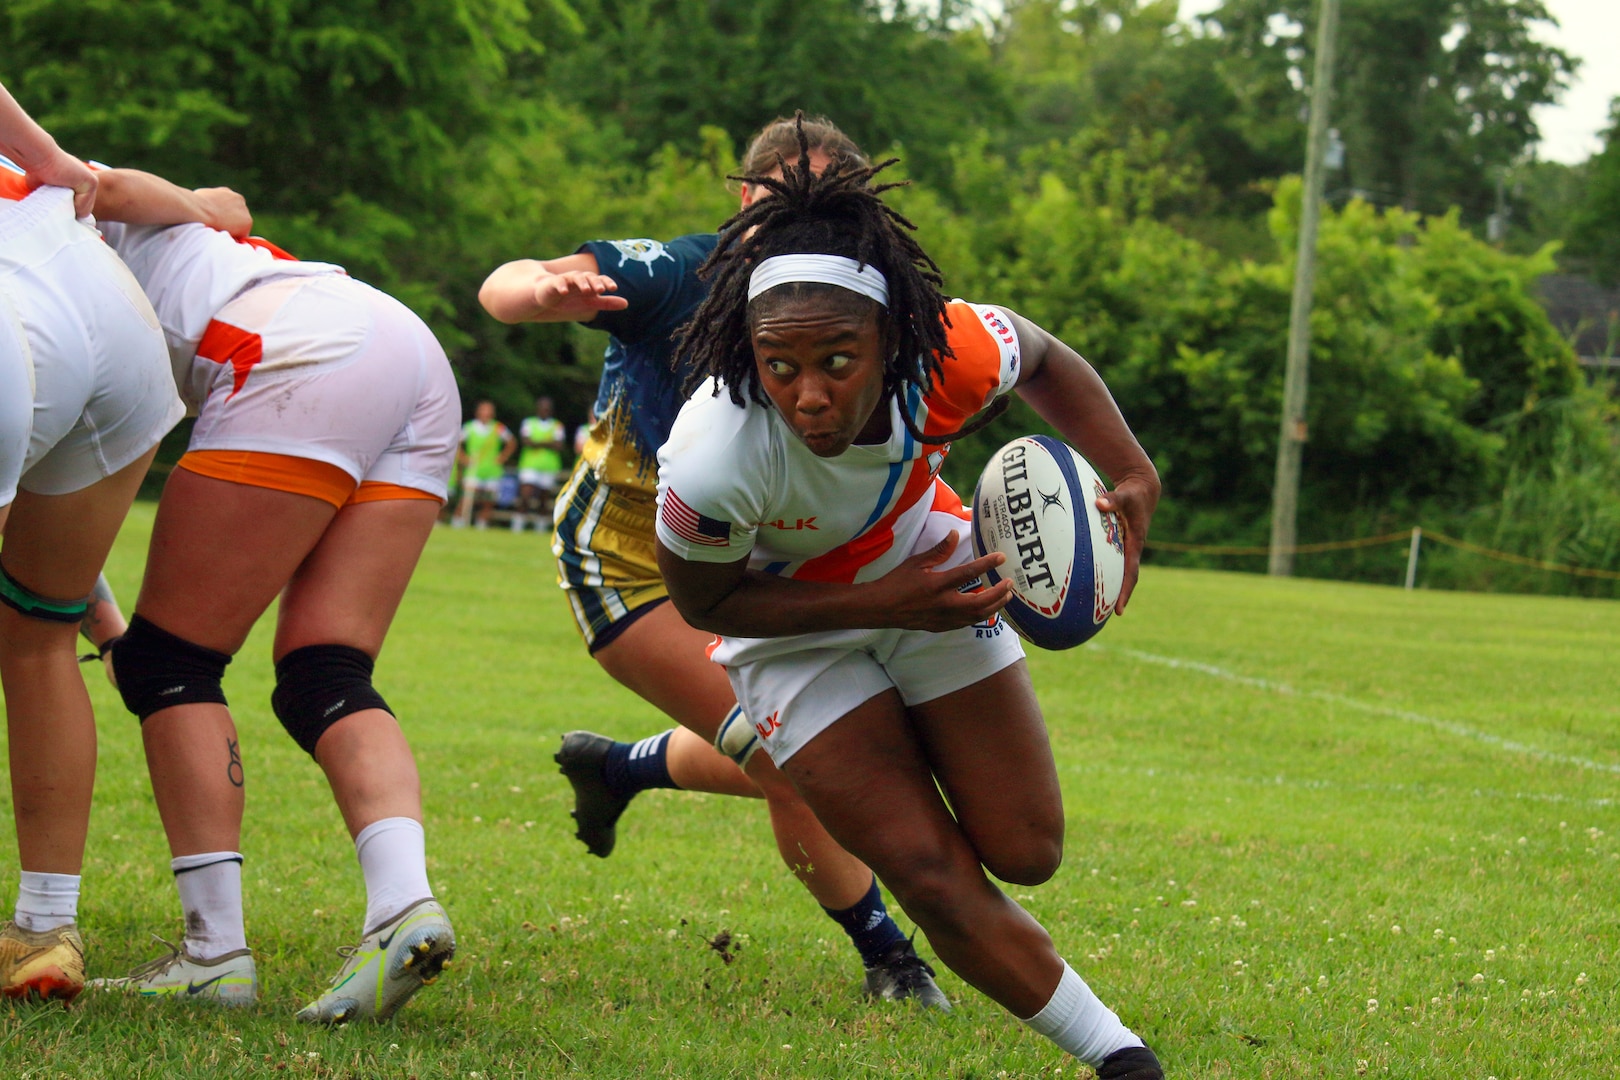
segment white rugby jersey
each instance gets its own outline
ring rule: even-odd
[[[220,309],[253,284],[278,277],[344,274],[343,268],[330,264],[300,261],[269,242],[256,237],[240,241],[223,232],[196,223],[164,227],[100,223],[102,234],[135,276],[157,313],[169,350],[177,386],[189,409],[195,409],[207,392],[213,368],[193,369],[200,348]],[[233,361],[230,355],[205,356],[216,364]],[[214,338],[220,338],[222,330],[215,327]]]
[[[902,423],[898,409],[905,407],[925,434],[951,432],[1019,381],[1019,345],[1009,317],[1000,309],[957,301],[949,305],[951,357],[944,362],[944,378],[926,395],[911,387],[902,401],[890,399],[891,435],[883,445],[854,445],[836,458],[818,458],[795,435],[772,404],[734,405],[724,389],[714,397],[708,382],[684,406],[659,456],[657,537],[668,549],[691,562],[733,562],[748,555],[750,568],[803,580],[852,583],[878,579],[912,554],[933,510],[964,517],[962,500],[937,476],[950,447],[917,443]]]

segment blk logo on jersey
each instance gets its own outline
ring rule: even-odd
[[[797,518],[791,524],[785,519],[779,519],[773,522],[762,522],[760,526],[786,531],[820,531],[816,525],[817,516],[812,516],[808,518]]]
[[[980,309],[980,314],[982,319],[991,332],[1008,345],[1016,344],[1016,334],[1007,322],[994,309]]]

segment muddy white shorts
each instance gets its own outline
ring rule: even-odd
[[[979,682],[1023,658],[1022,644],[1009,624],[998,615],[980,624],[942,633],[894,629],[797,636],[803,648],[726,668],[739,703],[761,736],[763,746],[778,767],[832,724],[864,702],[893,687],[907,707],[928,702]],[[828,647],[813,647],[814,637],[830,638]]]
[[[129,466],[155,445],[183,414],[158,321],[134,277],[94,231],[74,220],[71,190],[43,187],[20,201],[0,201],[0,505],[11,502],[19,488],[47,496],[79,491]]]
[[[237,451],[307,459],[337,467],[358,484],[404,487],[444,500],[461,433],[460,397],[444,350],[421,319],[394,298],[344,275],[281,277],[258,283],[221,308],[202,339],[187,382],[187,398],[197,402],[198,417],[188,449],[193,452]]]

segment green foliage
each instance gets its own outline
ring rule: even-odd
[[[1587,164],[1588,178],[1586,195],[1569,223],[1566,235],[1568,252],[1587,261],[1596,275],[1610,284],[1620,284],[1620,98],[1616,98],[1610,105],[1610,125],[1604,134],[1605,148]]]
[[[993,21],[972,5],[846,0],[822,4],[725,0],[370,0],[340,5],[297,0],[11,0],[0,13],[0,77],[74,152],[196,184],[228,184],[246,193],[263,233],[302,256],[338,262],[403,299],[427,319],[453,357],[466,397],[490,397],[513,419],[542,391],[575,423],[593,400],[603,338],[582,326],[498,325],[475,302],[488,271],[511,258],[563,256],[593,237],[674,235],[713,228],[737,206],[728,177],[758,124],[799,107],[828,113],[870,150],[891,147],[917,185],[895,194],[958,296],[1011,306],[1077,347],[1106,378],[1168,483],[1160,532],[1183,540],[1263,540],[1272,477],[1297,215],[1310,30],[1308,0],[1229,0],[1195,27],[1179,24],[1171,0],[1015,0]],[[1498,168],[1516,159],[1536,136],[1528,109],[1549,99],[1571,68],[1567,56],[1527,36],[1547,15],[1541,0],[1368,0],[1345,6],[1338,123],[1351,150],[1346,185],[1372,194],[1325,216],[1320,239],[1304,496],[1306,540],[1404,527],[1419,518],[1540,552],[1544,541],[1510,526],[1552,466],[1573,507],[1611,481],[1596,450],[1615,430],[1613,416],[1583,404],[1580,373],[1531,294],[1563,232],[1575,260],[1619,267],[1620,139],[1581,169],[1522,164],[1514,174],[1520,219],[1504,253],[1472,235]],[[965,491],[998,441],[1045,426],[1018,404],[984,435],[957,448],[945,471]],[[1592,508],[1558,536],[1601,535],[1607,512]],[[1343,574],[1386,572],[1358,556],[1322,563]],[[1370,206],[1402,202],[1430,216]]]

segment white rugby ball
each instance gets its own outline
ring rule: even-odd
[[[1012,595],[1003,612],[1022,637],[1041,648],[1058,650],[1076,647],[1097,634],[1112,613],[1124,579],[1124,536],[1116,514],[1100,512],[1094,501],[1108,490],[1094,469],[1076,451],[1057,439],[1038,434],[1017,439],[1002,447],[984,468],[973,497],[973,538],[976,555],[1003,552],[1006,561],[987,575],[991,585],[1005,578],[1012,582]]]

